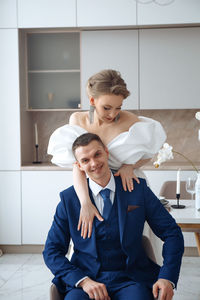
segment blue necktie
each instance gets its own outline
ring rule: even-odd
[[[108,219],[112,206],[112,203],[110,199],[110,189],[106,189],[108,188],[104,189],[100,191],[100,195],[101,195],[104,201],[103,216],[104,219]]]

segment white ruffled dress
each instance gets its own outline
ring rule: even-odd
[[[140,122],[137,122],[130,127],[128,131],[122,133],[117,136],[110,142],[106,145],[109,151],[109,165],[111,169],[118,170],[122,164],[134,164],[141,159],[146,159],[151,158],[159,151],[166,139],[166,135],[162,125],[158,121],[145,117],[139,117]],[[52,163],[62,167],[71,168],[75,160],[72,151],[72,145],[76,138],[87,131],[81,127],[76,125],[69,125],[67,124],[55,130],[50,138],[47,153],[53,156],[51,161]],[[135,170],[135,176],[144,177],[139,170]]]

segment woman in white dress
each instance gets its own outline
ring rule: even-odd
[[[85,173],[81,172],[76,164],[72,151],[72,145],[75,139],[82,134],[88,132],[97,133],[107,147],[109,152],[109,166],[115,172],[115,176],[121,176],[124,190],[132,191],[134,187],[133,178],[139,183],[138,177],[144,177],[139,168],[145,164],[156,154],[163,144],[166,138],[165,132],[159,122],[149,118],[143,117],[139,117],[130,112],[121,110],[123,102],[130,94],[123,79],[121,77],[120,73],[114,70],[104,70],[90,77],[87,84],[87,91],[90,103],[90,111],[73,113],[70,118],[69,124],[56,129],[50,138],[48,149],[48,154],[53,155],[52,163],[64,167],[73,167],[73,179],[75,189],[80,201],[81,207],[78,228],[81,232],[82,238],[91,237],[93,220],[95,216],[101,221],[104,220],[91,201],[89,195],[86,177]]]

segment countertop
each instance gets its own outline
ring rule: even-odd
[[[179,168],[181,168],[181,170],[190,171],[194,171],[193,167],[189,163],[185,162],[178,162],[172,161],[174,162],[167,162],[163,164],[158,168],[156,169],[151,161],[144,166],[140,168],[143,170],[153,170],[158,171],[169,170],[176,170]],[[45,162],[47,163],[36,164],[28,163],[21,166],[21,170],[26,171],[72,171],[72,169],[70,168],[62,168],[58,166],[51,164],[53,163],[49,163]],[[200,170],[200,162],[194,162],[195,166]]]
[[[30,163],[25,164],[21,166],[21,170],[24,171],[72,171],[72,168],[63,168],[58,166],[51,163],[49,163],[45,162],[45,163],[36,164]]]

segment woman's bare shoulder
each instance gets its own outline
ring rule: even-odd
[[[80,126],[84,124],[82,123],[86,123],[86,117],[87,119],[88,112],[75,112],[73,113],[72,113],[69,119],[69,124],[72,125],[76,125]]]
[[[139,120],[138,116],[131,112],[127,111],[122,111],[121,113],[122,121],[126,123],[128,126],[129,127],[133,125],[134,123],[139,122],[140,122],[140,118]]]

